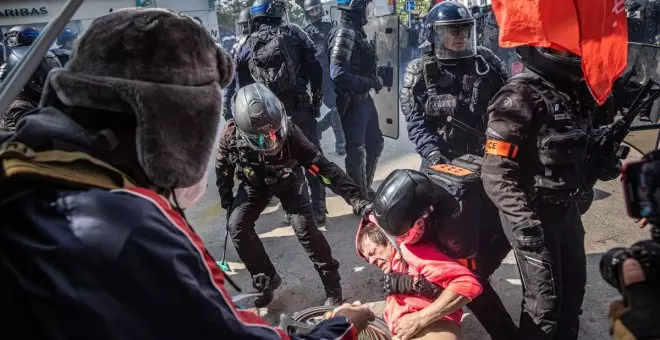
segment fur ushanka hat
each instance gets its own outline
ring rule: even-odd
[[[136,141],[138,160],[147,177],[158,187],[169,188],[187,187],[198,182],[206,171],[219,125],[222,102],[222,88],[228,85],[233,76],[233,65],[230,56],[216,44],[207,31],[190,17],[162,9],[122,9],[96,19],[80,38],[70,60],[64,68],[50,72],[40,106],[52,106],[56,98],[66,106],[99,109],[104,111],[134,113],[137,122]]]

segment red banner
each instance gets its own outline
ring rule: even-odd
[[[604,103],[611,91],[613,82],[625,70],[627,63],[627,25],[625,7],[625,0],[510,0],[492,0],[493,9],[500,27],[499,44],[503,47],[514,47],[524,45],[532,45],[570,51],[582,57],[583,61],[582,67],[591,92],[599,104]]]

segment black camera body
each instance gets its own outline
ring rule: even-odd
[[[637,260],[640,264],[644,272],[647,281],[655,286],[660,285],[660,231],[658,227],[653,225],[654,235],[653,240],[645,240],[638,242],[627,248],[613,248],[605,253],[600,262],[600,269],[603,279],[618,290],[625,296],[625,287],[622,274],[622,265],[625,260],[629,258]]]
[[[622,265],[625,260],[631,258],[639,262],[645,274],[646,280],[654,286],[660,286],[660,150],[656,150],[645,157],[642,161],[625,164],[622,170],[622,182],[628,214],[632,217],[639,218],[646,218],[651,226],[651,239],[638,242],[627,248],[614,248],[605,253],[600,262],[600,269],[603,279],[626,296],[626,292],[622,274]]]

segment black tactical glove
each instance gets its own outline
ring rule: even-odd
[[[516,248],[526,251],[535,252],[540,252],[544,246],[544,237],[542,224],[530,221],[526,221],[513,227],[513,232]]]
[[[376,92],[380,91],[383,87],[383,81],[381,77],[379,76],[377,76],[372,79],[371,89],[372,87]]]
[[[232,190],[226,191],[222,190],[219,192],[220,196],[220,203],[222,208],[228,211],[232,208],[234,199],[233,192],[230,191]]]
[[[358,200],[353,204],[354,206],[354,211],[360,216],[366,219],[373,209],[373,204],[370,202],[366,200]]]
[[[419,277],[415,282],[413,286],[414,291],[421,296],[434,300],[442,293],[443,289],[434,283],[427,280],[423,277]]]
[[[442,164],[442,163],[446,164],[450,163],[449,159],[448,159],[442,155],[439,151],[433,151],[426,157],[427,161],[431,166],[433,165]]]
[[[312,94],[312,102],[311,106],[312,106],[313,117],[318,119],[321,115],[320,109],[322,105],[323,101],[323,92],[321,91],[317,91]]]
[[[383,275],[383,290],[386,295],[397,294],[410,294],[414,293],[413,284],[414,286],[414,281],[413,277],[407,274],[399,273],[391,273]]]

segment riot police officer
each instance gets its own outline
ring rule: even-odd
[[[50,51],[59,59],[61,65],[64,66],[70,60],[71,56],[71,52],[73,48],[74,43],[78,36],[79,35],[69,28],[65,28],[60,34],[56,41],[58,47]]]
[[[437,181],[418,171],[412,170],[394,170],[384,181],[378,189],[374,202],[373,214],[381,227],[389,234],[412,243],[414,238],[424,239],[432,242],[447,255],[464,264],[475,273],[483,289],[482,294],[467,305],[487,331],[493,340],[505,340],[516,339],[517,328],[498,295],[489,282],[490,277],[499,266],[511,249],[502,231],[497,209],[488,199],[477,176],[473,185],[466,186],[461,194],[451,191],[461,184],[453,183],[447,186],[441,181]]]
[[[483,134],[487,118],[486,111],[489,100],[503,85],[508,76],[499,59],[489,49],[476,46],[475,21],[467,7],[457,2],[442,2],[434,7],[429,13],[426,20],[429,44],[423,56],[411,62],[407,68],[401,93],[401,107],[407,122],[409,139],[415,143],[416,149],[422,158],[422,169],[440,163],[448,163],[453,159],[465,154],[481,155],[483,151]],[[459,121],[460,126],[449,124],[448,119],[453,123]]]
[[[346,153],[345,164],[347,173],[366,195],[372,196],[376,193],[371,188],[378,161],[384,146],[384,140],[379,125],[377,112],[373,99],[369,93],[371,89],[380,90],[383,86],[383,80],[374,72],[376,63],[376,55],[372,44],[367,41],[363,27],[367,22],[368,15],[367,7],[372,0],[338,0],[338,8],[341,13],[340,23],[334,27],[329,36],[328,53],[330,57],[330,74],[335,88],[337,108],[340,115],[346,139]]]
[[[25,113],[37,108],[40,100],[46,79],[50,70],[61,67],[61,64],[53,53],[47,52],[43,59],[24,87],[0,121],[0,129],[7,131],[15,131],[17,120]],[[17,26],[10,29],[7,34],[6,43],[10,48],[9,54],[6,61],[0,68],[0,82],[4,81],[7,76],[10,72],[22,59],[27,53],[31,45],[40,33],[32,27],[26,26]]]
[[[326,305],[340,304],[342,300],[338,262],[333,258],[328,243],[313,221],[307,186],[301,165],[310,173],[322,178],[325,184],[365,216],[371,206],[355,185],[337,165],[327,160],[319,150],[285,114],[285,107],[272,92],[263,85],[256,83],[242,88],[236,93],[234,119],[225,126],[221,135],[216,165],[217,184],[221,199],[221,204],[230,214],[228,229],[239,256],[252,276],[255,287],[264,293],[254,304],[258,307],[263,307],[272,301],[274,290],[281,284],[281,279],[277,273],[254,229],[255,222],[273,196],[278,197],[285,211],[291,215],[291,223],[299,240],[312,261],[323,282],[327,298]],[[234,172],[241,181],[235,197],[232,192]]]
[[[329,58],[327,54],[327,40],[332,27],[331,23],[322,20],[325,11],[320,0],[304,0],[305,19],[306,23],[303,28],[314,44],[316,48],[316,55],[323,69],[323,74],[324,96],[323,102],[329,111],[319,122],[319,138],[325,130],[331,127],[335,136],[335,151],[340,155],[345,155],[345,138],[340,118],[336,109],[336,98],[330,75]]]
[[[237,59],[237,80],[239,88],[255,82],[260,82],[270,89],[282,102],[286,109],[286,113],[303,132],[307,138],[320,148],[317,119],[320,115],[320,109],[323,99],[323,73],[321,65],[317,59],[314,44],[299,26],[282,23],[286,8],[283,0],[255,0],[250,9],[252,29],[248,39],[239,52]],[[323,224],[326,220],[325,191],[322,183],[314,176],[307,174],[307,178],[311,192],[311,199],[316,223]],[[308,93],[308,84],[311,89],[311,99]]]
[[[230,53],[236,65],[238,54],[245,44],[245,43],[250,32],[250,26],[251,22],[250,17],[250,8],[248,7],[240,11],[235,23],[236,32],[238,39],[232,48]],[[236,76],[235,75],[230,85],[225,89],[224,96],[223,118],[227,121],[233,118],[231,110],[232,98],[234,96],[237,86]]]
[[[506,235],[514,250],[522,280],[523,298],[519,332],[521,339],[577,339],[581,309],[586,283],[586,259],[584,245],[584,229],[576,201],[571,198],[583,187],[588,137],[591,127],[590,117],[585,105],[581,105],[577,88],[583,78],[580,58],[567,52],[537,47],[526,46],[517,48],[526,71],[514,77],[496,94],[488,108],[487,140],[482,175],[485,191],[500,210],[500,217]]]

